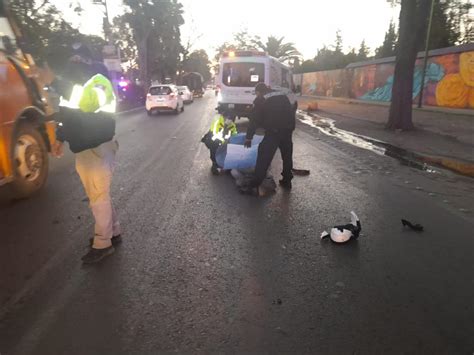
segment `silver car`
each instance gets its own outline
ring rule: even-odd
[[[152,115],[155,112],[167,111],[171,111],[177,114],[180,112],[184,111],[184,105],[181,93],[175,85],[152,85],[149,89],[147,96],[146,103],[146,108],[148,115]]]
[[[186,103],[192,103],[194,100],[193,94],[189,89],[187,86],[179,86],[177,87],[180,93],[182,93],[182,95],[181,96],[185,104]]]

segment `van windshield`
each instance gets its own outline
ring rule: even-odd
[[[222,80],[224,85],[232,87],[254,87],[260,82],[264,82],[265,78],[264,77],[265,72],[263,63],[258,63],[242,62],[240,63],[225,63],[223,67],[223,75]]]

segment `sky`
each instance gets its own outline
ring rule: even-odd
[[[223,43],[232,40],[233,34],[245,28],[250,33],[265,38],[271,34],[278,37],[285,36],[285,41],[293,42],[305,59],[312,59],[316,54],[318,49],[334,43],[337,29],[341,31],[345,52],[353,47],[358,49],[363,39],[372,51],[382,44],[385,34],[391,20],[398,21],[399,7],[392,8],[386,0],[272,0],[180,0],[183,5],[185,24],[181,28],[183,44],[189,40],[194,44],[193,49],[205,49],[211,58],[215,56],[215,49]],[[80,1],[85,13],[79,18],[73,12],[62,0],[53,0],[56,6],[64,12],[66,19],[86,34],[102,34],[102,6],[92,4],[92,0],[84,0]],[[123,12],[122,0],[107,0],[111,18]]]

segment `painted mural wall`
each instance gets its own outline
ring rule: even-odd
[[[395,62],[389,62],[380,64],[364,65],[347,69],[335,70],[311,73],[304,73],[302,81],[303,95],[350,98],[370,101],[387,102],[391,101],[391,95]],[[423,101],[424,105],[454,108],[474,109],[474,50],[465,52],[446,54],[429,57],[425,79],[423,84],[424,88]],[[422,87],[422,72],[423,58],[417,60],[414,77],[413,99],[416,103]]]

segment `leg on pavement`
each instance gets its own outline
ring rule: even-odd
[[[105,249],[112,245],[111,240],[113,233],[114,225],[117,229],[119,225],[117,220],[114,221],[114,215],[112,203],[110,195],[110,188],[112,176],[113,165],[110,161],[110,154],[106,158],[100,155],[100,151],[94,149],[90,149],[76,154],[76,168],[84,187],[90,202],[90,207],[95,219],[95,235],[93,245],[93,249]]]
[[[279,136],[276,134],[265,134],[263,139],[259,146],[254,178],[251,184],[252,187],[256,187],[260,185],[265,178],[269,167],[273,159],[275,153],[278,148],[279,144]]]
[[[292,168],[293,170],[293,148],[292,135],[292,131],[281,133],[282,137],[281,136],[279,147],[283,163],[283,170],[282,172],[283,180],[287,181],[291,181],[293,177]]]

